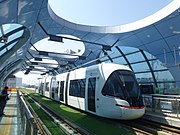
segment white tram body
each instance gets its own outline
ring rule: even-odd
[[[85,111],[96,115],[108,118],[126,120],[131,119],[135,119],[141,117],[145,113],[145,109],[143,103],[138,84],[133,73],[127,66],[110,63],[103,63],[92,66],[76,69],[72,71],[65,73],[60,74],[55,77],[48,77],[44,80],[43,87],[40,87],[39,93],[43,94],[45,96],[53,99],[60,102],[68,105]]]

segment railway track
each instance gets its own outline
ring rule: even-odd
[[[165,135],[179,135],[180,133],[180,129],[175,127],[164,125],[163,125],[159,123],[147,120],[141,119],[132,120],[126,121],[116,120],[100,118],[101,117],[93,116],[96,117],[98,119],[100,119],[105,122],[111,123],[116,126],[121,128],[123,127],[132,131],[136,134],[139,135],[160,135],[158,134]],[[47,107],[43,104],[42,103],[38,103],[38,101],[32,97],[31,97],[33,101],[37,103],[47,114],[51,117],[62,127],[66,127],[65,131],[69,133],[66,134],[83,135],[90,135],[91,133],[86,130],[85,130],[78,126],[70,120],[64,116],[61,116]],[[29,94],[26,95],[30,96]]]
[[[59,127],[66,133],[64,134],[71,135],[89,135],[92,134],[87,131],[83,129],[75,124],[70,120],[64,116],[60,116],[60,115],[53,111],[43,104],[38,101],[28,94],[26,93],[22,93],[25,94],[34,102],[50,117],[54,120],[55,123],[59,125]],[[49,135],[51,134],[41,121],[40,122],[38,117],[31,107],[30,107],[32,111],[34,116],[35,116],[37,125],[39,130],[42,135]]]
[[[41,135],[51,135],[51,134],[44,124],[43,123],[40,118],[39,118],[34,110],[26,100],[25,99],[26,104],[30,110],[34,118],[34,123],[36,126],[38,130],[38,134]],[[23,96],[22,94],[21,96]]]
[[[32,110],[34,109],[31,109],[32,115],[34,116],[34,120],[36,124],[38,129],[38,133],[41,135],[51,135],[51,134],[44,124],[43,123],[38,117],[36,113],[33,111]]]
[[[159,135],[157,134],[166,135],[179,135],[180,133],[180,128],[174,127],[160,123],[155,122],[147,120],[141,118],[139,119],[128,121],[119,121],[117,122],[116,120],[116,124],[119,124],[120,123],[132,129],[136,134],[151,135]]]

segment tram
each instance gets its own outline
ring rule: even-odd
[[[143,101],[138,83],[137,82],[134,74],[129,67],[122,65],[111,63],[103,63],[95,65],[81,68],[68,72],[60,74],[56,76],[46,77],[42,82],[39,91],[39,93],[47,97],[65,104],[79,109],[93,114],[99,116],[108,118],[126,120],[135,119],[141,117],[145,112],[145,106],[143,105]]]

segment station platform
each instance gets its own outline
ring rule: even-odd
[[[145,119],[156,122],[161,123],[163,124],[172,126],[180,128],[180,119],[176,117],[172,117],[162,114],[156,112],[148,111],[147,111],[143,117],[143,119]]]
[[[9,98],[11,98],[7,101],[6,106],[4,110],[5,115],[1,116],[0,119],[0,135],[19,135],[20,133],[19,129],[20,125],[18,112],[17,97],[17,92],[13,92],[9,93]]]
[[[144,94],[143,96],[143,100],[146,107],[146,111],[144,116],[142,117],[145,119],[153,121],[164,124],[180,128],[180,95],[173,95],[155,94]]]

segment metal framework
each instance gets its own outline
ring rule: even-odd
[[[107,60],[111,62],[115,62],[115,58],[120,59],[123,57],[126,62],[125,64],[129,66],[135,73],[137,75],[141,73],[150,73],[155,87],[158,87],[158,82],[175,82],[176,86],[180,87],[180,75],[179,68],[180,58],[178,54],[179,52],[179,40],[180,36],[179,32],[180,26],[180,11],[179,13],[180,4],[179,0],[174,0],[170,5],[153,15],[155,20],[148,20],[144,19],[137,25],[135,22],[132,28],[128,25],[124,26],[105,27],[89,26],[76,24],[72,22],[69,22],[58,16],[53,13],[51,8],[48,3],[48,0],[26,0],[22,1],[4,1],[0,2],[0,12],[4,14],[6,9],[9,12],[1,16],[0,23],[1,27],[0,46],[0,73],[2,73],[5,67],[10,66],[8,63],[14,61],[20,61],[17,66],[16,63],[13,68],[7,71],[11,74],[16,69],[26,71],[36,70],[36,65],[43,59],[52,59],[58,62],[58,66],[56,70],[52,67],[44,71],[46,72],[55,70],[58,73],[73,69],[99,63]],[[82,55],[60,53],[48,52],[39,50],[33,45],[48,36],[50,41],[61,42],[65,39],[84,43],[85,51]],[[3,26],[10,23],[20,24],[19,28],[10,30],[8,33],[4,34]],[[146,63],[150,71],[136,71],[132,65]],[[168,80],[158,80],[155,75],[155,72],[164,72],[170,71],[166,78],[171,78]],[[143,58],[133,62],[127,57],[129,56],[137,54],[141,53]],[[164,67],[160,65],[156,70],[153,69],[150,61],[154,61],[158,60],[162,64],[165,63]],[[9,41],[9,37],[21,31],[24,33],[19,37],[15,37],[13,40]],[[160,16],[160,13],[166,9],[168,9],[165,16]],[[156,58],[150,59],[147,57],[146,53],[148,53]],[[129,51],[125,52],[121,47],[128,47]],[[59,36],[62,35],[69,35],[79,38],[77,39],[66,36]],[[65,56],[78,56],[73,58],[62,58]],[[4,80],[6,76],[0,75],[0,80]],[[47,68],[46,64],[41,64],[42,67]],[[131,51],[131,47],[136,49],[136,51]],[[30,62],[32,57],[36,61]],[[29,49],[33,46],[35,50]],[[13,8],[15,4],[18,8]],[[42,73],[44,70],[38,70]],[[115,53],[117,57],[113,57]],[[122,64],[119,60],[118,64]]]

